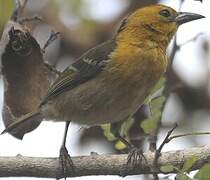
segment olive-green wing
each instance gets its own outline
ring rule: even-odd
[[[96,47],[89,50],[74,63],[65,70],[64,71],[58,78],[50,88],[48,92],[46,97],[42,101],[41,105],[45,103],[52,98],[72,89],[77,86],[93,78],[99,73],[101,72],[106,65],[106,63],[109,59],[109,57],[110,53],[114,50],[115,46],[115,44],[114,40],[110,40]]]

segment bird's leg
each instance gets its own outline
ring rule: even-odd
[[[146,162],[146,158],[144,157],[142,149],[140,148],[135,147],[132,143],[129,142],[124,138],[120,135],[119,134],[115,136],[119,139],[119,140],[125,144],[128,150],[128,155],[127,162],[126,166],[127,166],[131,165],[135,167],[140,162],[142,161],[142,157]]]
[[[126,145],[126,146],[128,150],[129,151],[134,148],[136,147],[125,139],[125,138],[120,135],[120,130],[122,123],[123,122],[118,122],[116,123],[111,124],[111,128],[110,130],[113,135]]]
[[[74,172],[74,168],[72,160],[65,145],[66,145],[66,141],[68,129],[70,124],[70,121],[66,122],[65,130],[62,144],[62,145],[60,149],[59,162],[60,167],[62,171],[62,174],[66,180],[67,171],[67,168],[70,167],[72,171],[73,172]]]
[[[142,149],[136,147],[131,143],[126,140],[126,139],[121,136],[119,132],[120,126],[122,124],[118,123],[113,123],[115,124],[111,124],[111,131],[115,136],[116,137],[122,142],[125,144],[128,150],[128,156],[126,165],[124,169],[126,170],[122,172],[122,176],[126,175],[126,171],[127,167],[131,165],[133,167],[134,167],[142,161],[143,158],[146,162],[146,158],[144,157]]]

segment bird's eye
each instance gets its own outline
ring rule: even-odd
[[[169,11],[170,10],[165,9],[163,11],[162,9],[159,13],[160,15],[166,17],[170,17],[171,15]]]

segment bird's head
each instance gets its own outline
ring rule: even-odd
[[[173,9],[167,6],[163,5],[151,5],[153,6],[148,6],[137,10],[125,19],[122,24],[118,31],[119,35],[121,33],[127,35],[130,40],[136,42],[144,40],[150,39],[154,41],[165,43],[166,47],[173,36],[176,32],[179,26],[185,23],[195,20],[200,19],[205,17],[203,16],[198,14],[185,12],[177,12]]]

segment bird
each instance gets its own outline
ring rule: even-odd
[[[66,68],[50,87],[46,95],[36,110],[21,117],[15,122],[9,125],[2,133],[5,133],[15,129],[18,125],[24,122],[29,121],[34,118],[59,122],[64,121],[66,123],[63,141],[60,152],[60,156],[68,154],[66,147],[66,138],[70,122],[74,122],[78,124],[93,126],[107,123],[111,123],[114,127],[118,124],[126,120],[135,113],[142,104],[160,78],[165,72],[169,63],[166,50],[171,40],[175,34],[179,26],[188,22],[199,19],[204,18],[202,15],[188,12],[178,12],[170,7],[160,4],[156,4],[137,9],[123,20],[117,31],[111,39],[89,50],[77,59],[73,64]],[[112,128],[118,138],[124,142],[127,143],[119,134],[115,132],[115,128]]]

